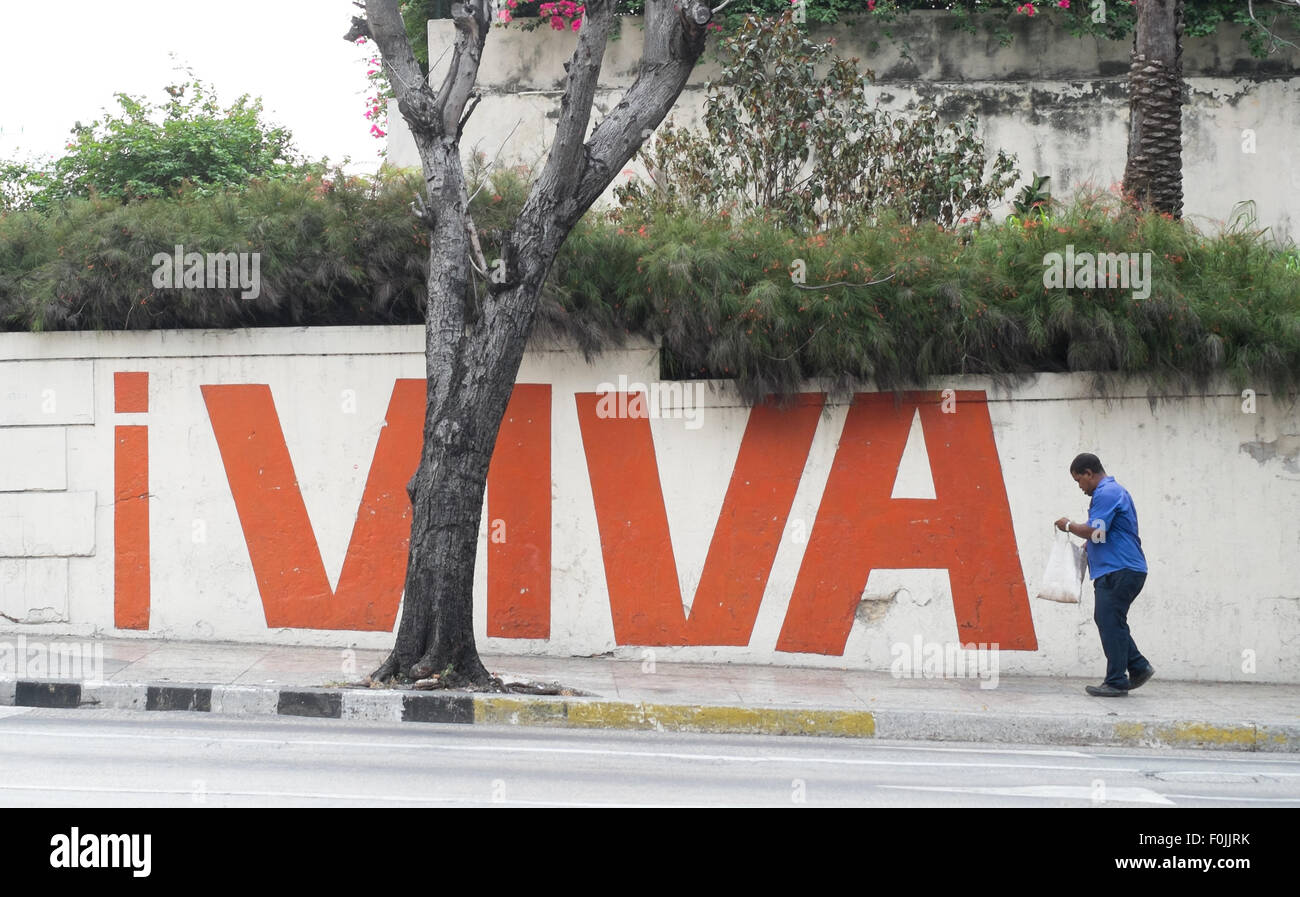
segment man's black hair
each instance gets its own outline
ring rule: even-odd
[[[1070,474],[1081,474],[1087,471],[1104,475],[1106,473],[1099,459],[1095,454],[1089,453],[1081,453],[1075,457],[1070,466]]]

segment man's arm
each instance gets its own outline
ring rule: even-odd
[[[1055,523],[1056,527],[1061,530],[1067,532],[1084,539],[1091,539],[1094,533],[1099,528],[1081,523],[1073,522],[1067,518],[1059,518]]]

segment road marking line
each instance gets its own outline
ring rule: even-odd
[[[1154,775],[1163,776],[1185,776],[1202,775],[1225,776],[1244,778],[1257,776],[1280,777],[1300,777],[1300,772],[1278,771],[1223,771],[1211,769],[1201,770],[1194,769],[1192,770],[1180,770],[1156,771]]]
[[[1268,754],[1245,750],[1241,751],[1214,751],[1215,762],[1226,763],[1279,763],[1287,765],[1295,765],[1300,764],[1300,757],[1286,754]],[[1105,756],[1112,759],[1121,760],[1145,760],[1151,758],[1140,755],[1107,752],[1096,756]],[[1179,756],[1168,756],[1167,759],[1176,760],[1188,760],[1203,759],[1203,752],[1195,751],[1196,756],[1183,755]],[[1247,756],[1231,756],[1231,754],[1244,754]],[[1186,751],[1194,749],[1178,749]]]
[[[907,751],[996,754],[1042,756],[1087,759],[1095,759],[1097,755],[1076,751],[1043,749],[1039,750],[1023,749],[971,748],[939,746],[911,745],[894,745],[887,742],[881,742],[876,746],[880,749]]]
[[[273,739],[230,737],[108,733],[89,734],[79,731],[23,732],[27,738],[51,737],[72,738],[82,741],[101,739],[144,741],[176,741],[237,746],[273,745],[283,747],[323,747],[383,750],[400,749],[454,753],[537,754],[600,756],[717,762],[843,765],[869,767],[888,766],[936,768],[1049,770],[1125,773],[1138,773],[1140,769],[1126,767],[999,763],[970,763],[938,761],[911,761],[788,756],[776,755],[744,756],[710,753],[512,746],[498,744],[464,745],[306,739]]]
[[[1062,799],[1083,800],[1096,803],[1147,803],[1176,806],[1175,802],[1160,794],[1149,789],[1137,787],[1107,787],[1103,792],[1090,786],[1045,785],[1038,786],[986,787],[956,787],[882,785],[878,787],[894,790],[906,790],[995,796],[1028,797],[1044,799]],[[1104,794],[1103,799],[1098,799],[1098,794]]]
[[[1189,794],[1177,794],[1169,793],[1167,797],[1189,800],[1234,801],[1274,803],[1287,803],[1300,805],[1300,796],[1292,798],[1279,798],[1232,796],[1195,795]]]
[[[201,792],[204,796],[251,797],[271,797],[322,800],[381,801],[408,803],[466,803],[478,805],[501,804],[576,807],[668,807],[683,806],[676,804],[632,804],[585,802],[536,801],[503,799],[498,801],[467,797],[415,797],[404,795],[362,795],[307,792],[265,791],[218,791],[205,789]],[[46,791],[81,794],[86,793],[160,795],[184,795],[192,797],[197,793],[195,789],[157,789],[79,786],[23,785],[0,783],[0,791]]]

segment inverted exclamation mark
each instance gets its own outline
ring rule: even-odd
[[[148,630],[150,613],[150,589],[148,479],[148,427],[144,425],[121,425],[115,427],[114,576],[114,615],[116,628]],[[115,413],[148,413],[148,372],[114,372]]]

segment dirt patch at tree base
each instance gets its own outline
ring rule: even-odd
[[[386,682],[375,680],[368,676],[358,682],[339,683],[339,687],[363,689],[424,690],[439,690],[472,693],[547,695],[571,697],[600,697],[593,693],[587,692],[555,682],[546,682],[495,675],[491,676],[487,683],[482,685],[468,684],[461,679],[436,675],[416,680],[405,678]]]

